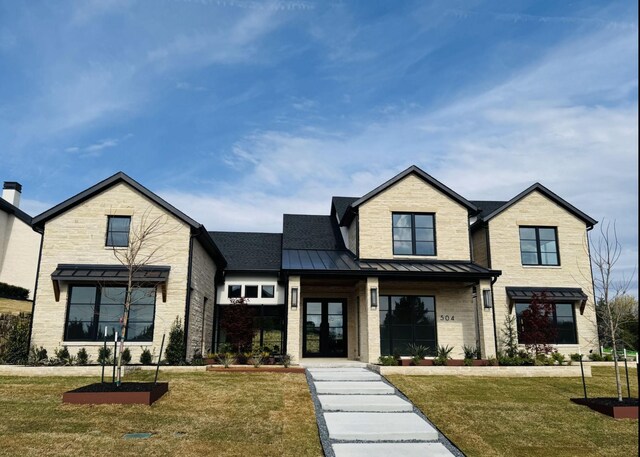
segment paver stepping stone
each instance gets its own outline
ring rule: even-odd
[[[436,441],[439,433],[429,424],[415,413],[393,413],[349,412],[326,412],[324,416],[330,439],[336,440],[353,441],[408,441],[412,440],[425,441]]]
[[[367,372],[312,372],[312,376],[314,380],[321,381],[380,381],[382,377],[378,374],[369,371]]]
[[[332,445],[336,457],[386,457],[390,456],[397,457],[449,457],[453,455],[445,446],[440,443],[337,443]]]
[[[319,395],[318,398],[324,411],[369,412],[412,412],[413,408],[411,403],[394,395]]]
[[[382,381],[353,381],[349,382],[329,381],[318,381],[314,383],[318,394],[374,394],[388,394],[390,395],[395,393],[395,389]]]
[[[324,368],[307,368],[307,369],[310,373],[331,372],[368,372],[370,373],[371,371],[365,368],[350,368],[346,367],[342,368],[326,368],[322,367]]]

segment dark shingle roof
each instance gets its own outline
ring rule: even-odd
[[[222,253],[228,263],[227,270],[238,271],[276,271],[280,270],[282,239],[282,234],[273,233],[231,232],[223,232],[215,231],[209,233],[211,237]]]
[[[504,201],[483,201],[485,200],[479,201],[471,200],[471,204],[472,202],[480,211],[477,216],[481,218],[491,213],[502,206],[508,202]]]
[[[347,197],[334,196],[332,199],[332,205],[335,209],[339,221],[342,220],[347,210],[351,204],[359,199],[359,197]]]
[[[13,215],[18,219],[31,227],[32,222],[32,218],[28,214],[21,210],[17,207],[0,197],[0,210]]]
[[[328,250],[345,249],[345,247],[337,224],[331,216],[307,215],[295,215],[285,214],[283,218],[283,249],[313,249]]]

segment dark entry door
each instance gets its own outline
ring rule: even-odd
[[[306,299],[304,305],[304,316],[305,322],[303,336],[303,357],[347,357],[346,338],[346,300],[336,299]]]

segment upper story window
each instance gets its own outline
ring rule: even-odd
[[[541,265],[554,266],[559,265],[559,256],[557,240],[557,231],[555,227],[522,227],[519,228],[520,234],[521,260],[523,265]]]
[[[127,247],[129,243],[129,233],[131,217],[129,216],[108,216],[108,223],[106,241],[106,246],[115,247]]]
[[[242,295],[242,286],[240,285],[229,285],[228,288],[228,297],[231,298],[240,298]]]
[[[394,213],[392,217],[393,219],[393,255],[427,255],[431,256],[436,255],[435,234],[435,214],[406,213]]]
[[[270,285],[262,285],[261,288],[261,298],[274,298],[274,286]]]
[[[258,296],[258,286],[256,285],[246,285],[245,288],[245,298],[257,298]]]

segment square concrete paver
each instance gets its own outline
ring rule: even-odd
[[[438,439],[438,432],[429,424],[415,413],[382,413],[360,412],[328,412],[324,414],[330,439],[348,441],[407,441],[411,440],[434,441]]]
[[[372,412],[413,412],[413,407],[411,403],[394,395],[319,395],[318,398],[322,407],[323,411]]]
[[[366,371],[362,372],[312,372],[311,374],[314,380],[321,381],[380,381],[382,377],[378,374],[374,373],[370,371]]]
[[[453,454],[443,445],[439,443],[337,443],[332,446],[336,457],[387,457],[391,456],[396,457],[451,457]]]
[[[382,381],[366,381],[362,382],[356,381],[349,382],[329,381],[319,381],[314,383],[318,394],[375,394],[388,394],[390,395],[395,393],[395,389]]]

